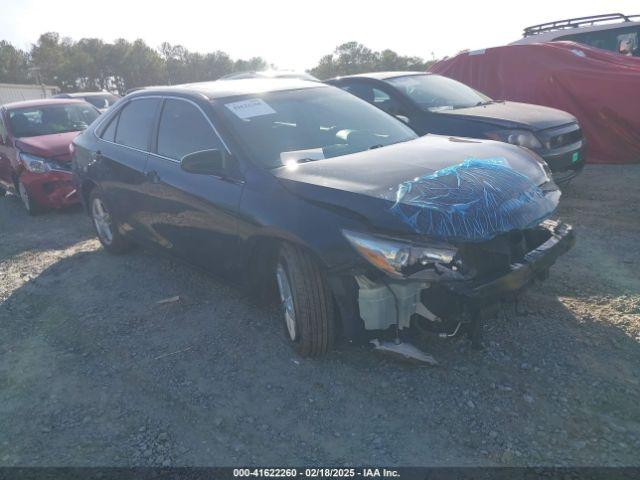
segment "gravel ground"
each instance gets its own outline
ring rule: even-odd
[[[185,266],[140,249],[126,256],[111,256],[101,249],[84,214],[78,212],[52,213],[28,219],[15,197],[0,200],[0,465],[235,465],[258,464],[522,465],[640,465],[640,183],[640,166],[591,166],[567,189],[559,215],[577,227],[578,245],[557,263],[548,282],[530,289],[517,304],[509,303],[484,327],[486,349],[476,352],[465,339],[433,340],[428,347],[441,363],[439,367],[413,367],[375,354],[368,349],[344,346],[321,360],[299,359],[286,344],[276,309],[255,307],[243,292]],[[178,295],[181,300],[162,304],[157,301]]]

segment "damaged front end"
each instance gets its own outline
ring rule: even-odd
[[[490,311],[499,299],[509,294],[518,292],[534,281],[546,278],[550,266],[575,243],[572,227],[561,222],[546,220],[534,228],[503,234],[488,241],[461,245],[440,259],[428,258],[424,255],[415,260],[409,250],[421,252],[417,247],[400,247],[400,243],[388,241],[373,244],[350,232],[344,232],[355,247],[378,270],[356,275],[359,311],[366,330],[383,330],[396,326],[400,329],[409,328],[414,324],[446,336],[457,333],[460,323],[470,322],[477,316]],[[383,257],[391,258],[396,254],[389,265]]]
[[[391,211],[411,228],[412,235],[389,236],[344,230],[343,234],[358,253],[374,268],[356,275],[359,315],[367,331],[389,331],[395,335],[395,342],[378,344],[391,349],[402,344],[399,340],[403,331],[431,331],[443,337],[456,335],[466,323],[469,331],[478,333],[477,322],[493,313],[502,297],[520,291],[535,280],[546,278],[550,266],[574,244],[574,233],[569,225],[548,219],[556,209],[560,193],[551,180],[539,187],[526,176],[512,169],[503,158],[484,160],[469,159],[459,164],[401,184]]]

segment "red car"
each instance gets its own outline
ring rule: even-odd
[[[76,100],[49,99],[6,104],[0,107],[0,197],[8,191],[19,194],[28,213],[33,215],[47,208],[62,208],[79,202],[72,180],[70,147],[72,140],[98,117],[99,111],[87,102]]]

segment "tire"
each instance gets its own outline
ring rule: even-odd
[[[108,206],[101,192],[95,187],[89,196],[89,212],[98,238],[104,248],[109,252],[115,254],[120,254],[125,253],[131,250],[133,246],[130,240],[125,237],[121,234]]]
[[[335,332],[335,322],[333,300],[326,279],[318,263],[314,258],[299,247],[285,243],[280,249],[275,273],[282,306],[286,336],[292,343],[298,354],[304,357],[317,357],[325,354],[333,347]]]
[[[18,197],[21,201],[26,211],[30,216],[34,216],[42,212],[42,208],[29,194],[28,190],[21,180],[19,178],[17,181],[17,189]]]

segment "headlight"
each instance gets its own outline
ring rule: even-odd
[[[52,170],[47,160],[47,159],[33,155],[22,152],[20,152],[19,156],[27,170],[34,173],[44,173]]]
[[[371,264],[395,278],[401,278],[438,263],[447,264],[452,262],[456,253],[456,249],[447,245],[419,246],[395,240],[376,237],[358,232],[343,230],[343,234],[355,249]]]
[[[520,146],[533,149],[542,148],[542,144],[533,133],[527,130],[501,130],[487,133],[487,137],[491,139],[509,143]]]
[[[59,163],[54,160],[45,158],[22,152],[20,152],[19,156],[28,171],[35,173],[45,173],[52,170],[61,171],[70,171],[70,165],[67,165]]]

